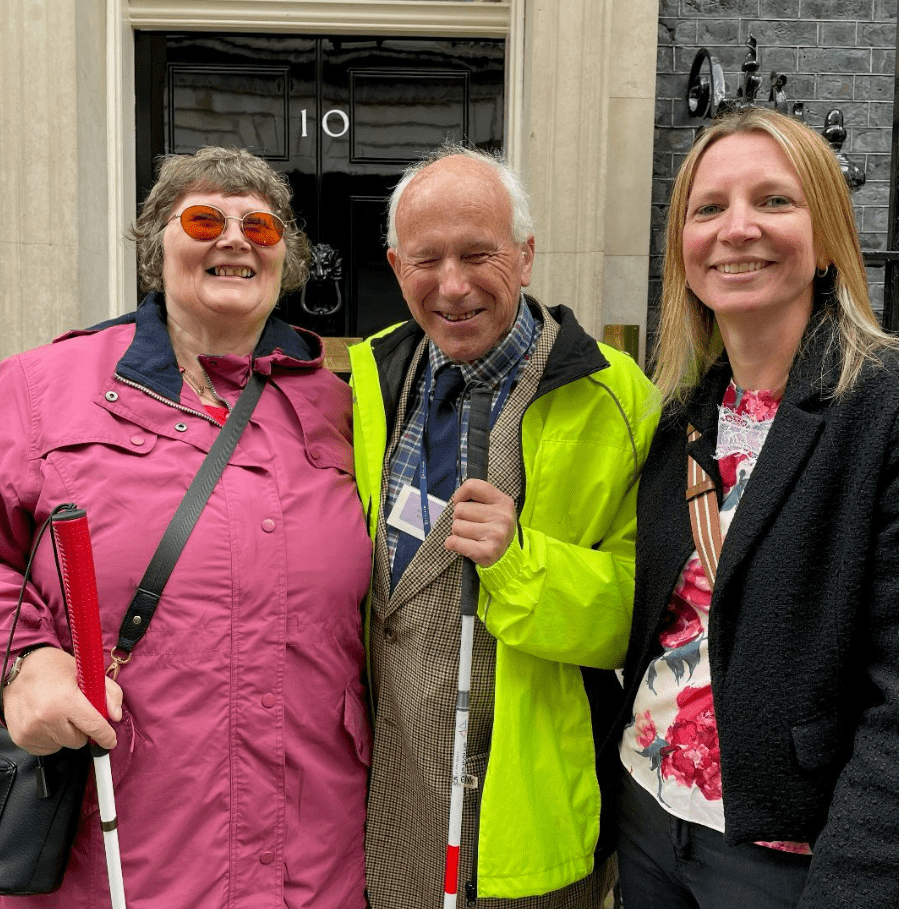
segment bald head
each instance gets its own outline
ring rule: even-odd
[[[509,240],[514,239],[512,227],[512,203],[496,169],[484,161],[460,155],[452,155],[438,160],[413,175],[399,199],[394,214],[395,246],[400,247],[404,220],[410,212],[419,212],[426,209],[438,216],[442,210],[448,217],[451,210],[456,216],[462,212],[484,215],[491,212],[497,222],[502,222]]]
[[[522,242],[535,233],[527,193],[517,172],[501,158],[495,155],[460,145],[446,145],[432,152],[406,169],[390,197],[387,224],[387,246],[396,246],[395,216],[400,200],[411,183],[418,175],[445,158],[458,157],[481,162],[494,171],[504,189],[509,201],[511,212],[511,233],[516,242]]]

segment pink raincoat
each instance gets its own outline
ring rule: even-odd
[[[247,379],[249,365],[271,379],[164,592],[149,630],[118,677],[124,692],[124,713],[112,758],[128,909],[300,909],[364,909],[363,827],[370,735],[361,676],[364,663],[359,606],[370,579],[370,546],[354,482],[348,388],[321,366],[320,341],[271,319],[254,357],[205,357],[203,364],[218,394],[233,405]],[[165,329],[161,297],[152,294],[135,316],[6,360],[0,366],[0,625],[4,639],[35,532],[54,506],[71,501],[87,510],[97,570],[105,648],[111,648],[136,584],[219,429],[181,381]],[[101,909],[110,905],[93,779],[63,887],[53,895],[0,900],[2,908]],[[14,648],[42,642],[71,649],[51,548],[42,542]]]

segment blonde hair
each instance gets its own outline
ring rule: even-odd
[[[798,174],[807,199],[815,241],[820,255],[831,263],[828,278],[832,278],[833,292],[824,309],[834,326],[841,357],[841,373],[833,395],[839,398],[851,389],[866,361],[878,362],[878,353],[887,347],[899,348],[899,342],[881,329],[871,308],[866,276],[850,195],[834,152],[824,139],[801,121],[767,108],[752,107],[732,112],[715,121],[698,136],[677,175],[670,199],[667,226],[660,327],[655,353],[654,379],[665,403],[685,400],[722,352],[723,345],[713,313],[688,287],[683,256],[682,232],[695,173],[703,154],[714,142],[737,133],[764,132],[779,144]]]
[[[286,178],[275,170],[263,159],[244,149],[207,146],[190,155],[167,155],[160,163],[156,181],[142,206],[141,213],[132,226],[129,236],[136,241],[139,279],[142,290],[163,290],[163,233],[179,200],[189,192],[220,192],[226,195],[253,194],[265,200],[272,210],[285,224],[284,236],[286,251],[280,290],[282,294],[298,289],[307,280],[310,249],[306,234],[296,226],[290,204],[292,193]]]

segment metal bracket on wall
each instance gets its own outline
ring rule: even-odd
[[[695,55],[688,82],[686,100],[690,116],[711,119],[732,110],[760,105],[756,98],[763,81],[758,74],[760,67],[757,41],[751,33],[746,44],[749,49],[742,64],[742,78],[734,99],[727,98],[723,71],[719,62],[706,48],[701,48]],[[865,184],[865,173],[841,152],[847,133],[843,123],[843,115],[839,109],[831,109],[827,115],[821,133],[833,148],[850,191],[854,192]],[[772,71],[770,75],[770,88],[767,101],[778,111],[804,120],[804,102],[794,102],[790,112],[785,87],[788,80],[785,74]]]

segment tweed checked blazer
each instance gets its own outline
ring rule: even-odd
[[[441,903],[444,886],[444,867],[448,826],[460,626],[459,595],[462,559],[442,547],[452,522],[451,506],[442,514],[390,595],[390,572],[383,501],[391,454],[395,449],[409,407],[411,391],[427,352],[427,338],[420,341],[405,379],[384,462],[378,532],[376,537],[370,636],[371,665],[377,715],[366,841],[367,876],[371,909],[426,909]],[[544,327],[535,349],[491,432],[489,481],[517,501],[522,490],[520,426],[524,411],[535,392],[559,328],[544,308]],[[482,784],[490,745],[493,712],[496,641],[476,619],[466,771]],[[564,889],[546,895],[513,900],[477,899],[480,909],[598,909],[607,888],[605,864],[599,863],[594,874]],[[460,899],[464,899],[464,886],[471,878],[480,789],[466,791],[460,865]]]

